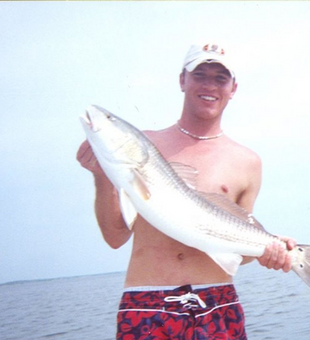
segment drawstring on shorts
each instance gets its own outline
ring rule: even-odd
[[[164,301],[167,302],[175,302],[179,301],[183,306],[184,308],[189,309],[196,308],[200,306],[202,308],[206,308],[207,306],[205,302],[200,298],[198,294],[196,294],[189,292],[189,293],[179,296],[169,296],[164,298]],[[192,302],[196,302],[196,304],[195,304]],[[197,303],[198,301],[198,305]]]

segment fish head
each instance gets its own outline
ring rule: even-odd
[[[125,164],[136,167],[145,164],[148,158],[148,151],[143,138],[142,139],[143,134],[137,129],[129,123],[105,109],[95,105],[91,105],[86,111],[86,115],[81,116],[81,121],[87,136],[87,138],[93,149],[100,164],[102,164],[101,160],[105,159],[106,161]]]

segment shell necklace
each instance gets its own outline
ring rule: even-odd
[[[188,131],[180,126],[179,122],[178,120],[176,124],[179,130],[186,135],[187,135],[195,139],[200,140],[207,140],[216,139],[224,135],[222,130],[219,134],[212,136],[201,136],[193,134]]]

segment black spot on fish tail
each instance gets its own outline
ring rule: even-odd
[[[310,245],[297,245],[293,251],[295,256],[293,263],[292,269],[306,284],[310,286]]]

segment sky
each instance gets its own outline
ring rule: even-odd
[[[257,152],[263,160],[263,183],[254,211],[255,217],[272,233],[292,236],[302,243],[310,243],[309,217],[310,213],[310,158],[309,154],[310,108],[309,82],[310,76],[310,2],[302,1],[197,1],[190,1],[28,2],[0,2],[0,5],[0,156],[0,283],[15,281],[86,275],[126,270],[131,250],[131,242],[117,250],[112,250],[103,240],[94,216],[94,189],[92,175],[76,162],[76,153],[85,136],[79,118],[90,104],[97,104],[129,121],[141,129],[160,129],[175,123],[182,111],[183,95],[179,88],[178,79],[185,53],[193,42],[219,43],[231,57],[239,86],[236,94],[225,110],[222,127],[227,135]]]

